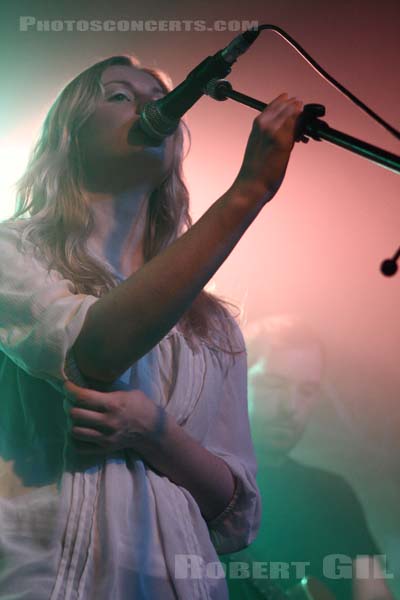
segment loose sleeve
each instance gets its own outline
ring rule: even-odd
[[[22,253],[19,248],[20,231],[2,225],[0,229],[0,349],[18,366],[32,376],[46,380],[60,391],[64,380],[69,378],[82,385],[82,378],[74,362],[71,349],[83,325],[87,311],[97,298],[93,296],[76,293],[74,284],[55,271],[48,272],[47,266],[35,258],[30,243],[26,242],[27,247]]]
[[[234,357],[234,363],[228,370],[223,381],[223,391],[217,415],[207,435],[205,445],[209,451],[220,457],[227,463],[235,477],[236,483],[234,494],[229,504],[221,514],[207,523],[211,539],[218,554],[236,552],[249,546],[255,538],[260,527],[261,513],[261,499],[256,480],[257,465],[250,430],[247,399],[247,356],[245,351]],[[243,348],[245,348],[243,336],[236,325],[239,339]]]

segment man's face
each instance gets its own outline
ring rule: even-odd
[[[306,426],[309,415],[320,395],[320,385],[322,373],[322,359],[320,351],[317,347],[309,345],[290,348],[286,347],[278,347],[272,348],[268,358],[263,357],[249,369],[249,390],[253,408],[251,416],[252,426],[256,441],[262,450],[275,456],[286,456],[300,439]]]

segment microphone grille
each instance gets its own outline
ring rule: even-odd
[[[140,115],[140,124],[145,133],[157,140],[162,140],[173,133],[177,129],[180,119],[171,119],[165,116],[161,111],[156,101],[146,103]]]

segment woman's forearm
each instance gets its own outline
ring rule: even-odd
[[[107,382],[115,379],[161,340],[178,321],[230,253],[267,201],[273,197],[282,182],[294,142],[296,123],[302,107],[301,103],[282,94],[272,101],[264,111],[254,120],[239,173],[230,189],[209,208],[193,227],[121,284],[106,294],[89,308],[83,327],[73,348],[77,364],[84,375]]]
[[[152,468],[169,478],[174,483],[187,489],[196,501],[204,518],[209,521],[222,513],[232,498],[235,488],[235,479],[228,465],[220,458],[203,447],[180,427],[171,416],[167,415],[165,432],[159,441],[154,442],[144,438],[135,445],[135,449]]]
[[[225,260],[265,203],[265,199],[253,199],[252,195],[232,188],[215,202],[193,227],[117,287],[110,291],[90,307],[85,322],[73,348],[76,362],[82,373],[89,378],[107,382],[115,379],[159,342],[178,321],[202,289]]]

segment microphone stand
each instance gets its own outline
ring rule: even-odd
[[[330,127],[327,123],[319,118],[325,116],[325,107],[320,104],[306,104],[299,119],[296,142],[308,143],[309,138],[319,141],[324,140],[357,154],[395,173],[400,173],[400,157],[394,154]],[[214,80],[209,81],[205,91],[209,96],[218,101],[231,99],[255,109],[261,112],[266,108],[267,104],[233,89],[228,80]],[[388,259],[381,264],[381,273],[386,276],[393,276],[397,270],[397,260],[400,256],[400,249],[392,259]]]
[[[400,157],[387,151],[349,135],[332,128],[324,121],[319,118],[325,116],[325,107],[320,104],[306,104],[304,108],[299,120],[298,134],[296,141],[308,142],[310,138],[319,141],[324,140],[339,146],[354,153],[358,154],[396,173],[400,173]],[[216,100],[225,100],[229,98],[262,112],[267,106],[267,104],[235,90],[227,80],[212,80],[207,87],[206,93]]]

